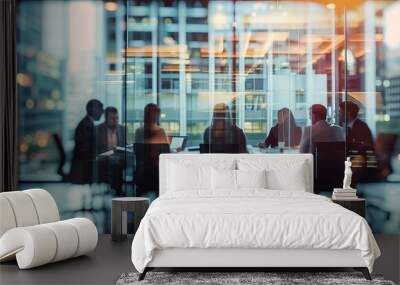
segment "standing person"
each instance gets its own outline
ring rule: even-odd
[[[373,148],[373,139],[372,134],[367,124],[358,118],[359,109],[358,105],[350,101],[344,101],[339,104],[339,119],[341,124],[346,132],[346,140],[349,149],[358,149],[364,147],[369,148]],[[345,125],[345,119],[347,115],[347,125]]]
[[[320,104],[313,104],[309,109],[309,115],[311,119],[312,125],[304,127],[303,130],[300,145],[300,152],[305,153],[314,153],[315,147],[315,143],[320,142],[339,142],[344,141],[343,132],[341,127],[334,125],[329,125],[326,119],[327,111],[326,107]]]
[[[242,129],[233,124],[232,121],[230,111],[228,106],[223,103],[219,103],[214,106],[212,122],[210,126],[206,129],[203,136],[204,144],[229,145],[237,145],[237,149],[239,153],[247,153],[246,137]]]
[[[72,157],[69,179],[72,183],[83,184],[92,183],[93,179],[93,162],[96,156],[95,149],[95,127],[94,122],[99,120],[103,113],[103,104],[99,100],[93,99],[86,104],[86,115],[79,123],[75,130],[74,140],[75,144]]]
[[[284,142],[286,147],[291,147],[296,146],[300,144],[301,134],[301,127],[298,127],[295,121],[293,114],[290,109],[286,108],[281,108],[283,109],[278,110],[278,120],[275,126],[272,127],[267,137],[264,142],[259,143],[259,147],[264,148],[270,147],[273,148],[278,146],[278,142]]]
[[[370,167],[374,164],[369,165],[369,162],[375,163],[376,157],[372,133],[367,124],[358,118],[359,109],[358,105],[350,101],[344,101],[339,104],[339,118],[344,130],[346,141],[346,148],[348,153],[354,156],[357,156],[357,163],[355,168],[354,166],[353,184],[355,185],[360,182],[373,181],[380,177],[379,169],[375,167]],[[347,118],[347,125],[346,122],[346,116]]]

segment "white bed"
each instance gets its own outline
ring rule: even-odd
[[[163,154],[160,158],[160,197],[154,201],[142,221],[134,238],[132,246],[132,262],[143,278],[147,270],[156,267],[342,267],[361,268],[366,278],[371,278],[368,273],[372,271],[374,260],[381,255],[367,222],[360,216],[332,202],[326,198],[312,193],[312,156],[305,154],[262,154],[258,155],[238,154]],[[266,183],[262,188],[260,183]]]

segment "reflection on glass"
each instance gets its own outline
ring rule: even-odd
[[[141,140],[136,130],[144,128],[145,106],[152,103],[160,107],[159,125],[165,132],[165,136],[187,136],[187,147],[200,151],[206,129],[213,125],[214,106],[224,104],[230,110],[232,126],[244,132],[247,152],[299,152],[304,147],[309,153],[318,146],[322,158],[326,149],[333,148],[338,157],[352,155],[355,176],[360,184],[371,181],[399,181],[398,137],[400,126],[400,50],[398,33],[400,1],[330,1],[227,1],[51,1],[24,1],[18,2],[17,28],[18,66],[17,78],[19,101],[19,169],[21,185],[50,188],[57,195],[81,195],[96,188],[101,198],[78,204],[73,211],[67,206],[70,216],[86,207],[92,216],[101,220],[107,219],[107,203],[103,201],[115,194],[112,187],[121,189],[123,195],[136,195],[136,159],[131,155],[135,150],[124,151],[120,172],[99,184],[89,182],[102,180],[96,155],[93,165],[84,169],[92,169],[78,185],[71,185],[72,179],[76,160],[88,166],[90,153],[77,151],[86,148],[77,141],[76,129],[87,113],[86,103],[96,98],[106,107],[115,107],[125,136],[123,144],[110,135],[102,144],[125,147]],[[322,124],[328,129],[340,125],[345,142],[317,141],[316,136],[306,133],[317,124]],[[325,117],[314,123],[309,109],[317,104],[324,107]],[[54,182],[65,182],[72,190],[57,190]],[[104,123],[105,116],[92,121],[94,127]],[[118,177],[116,184],[110,188],[113,177]],[[353,127],[365,130],[353,133]],[[322,180],[315,185],[329,185]],[[214,132],[208,132],[208,143]],[[331,186],[320,187],[330,192]],[[73,197],[74,201],[87,200]]]
[[[260,1],[245,2],[213,1],[205,5],[201,1],[193,6],[182,1],[172,2],[168,5],[162,2],[145,5],[141,2],[128,1],[128,10],[132,25],[128,25],[128,45],[126,52],[128,59],[128,70],[141,70],[135,76],[135,91],[128,99],[128,108],[134,108],[138,115],[134,125],[140,124],[140,110],[150,101],[159,104],[164,111],[161,123],[169,135],[188,135],[188,146],[198,146],[202,141],[202,133],[211,120],[213,105],[221,103],[227,104],[232,112],[232,121],[246,133],[249,145],[256,145],[265,138],[266,133],[274,126],[278,111],[283,108],[290,108],[299,128],[307,124],[307,109],[313,103],[321,103],[329,108],[329,121],[336,122],[337,96],[336,62],[332,57],[341,54],[336,50],[343,47],[344,38],[341,25],[336,29],[337,21],[333,9],[317,3],[289,2],[264,3]],[[142,101],[145,94],[148,101]]]

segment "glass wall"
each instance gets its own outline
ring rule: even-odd
[[[335,9],[320,4],[297,1],[238,1],[182,2],[176,1],[154,2],[150,5],[140,1],[128,1],[128,38],[127,47],[128,69],[141,69],[140,75],[136,75],[136,93],[128,94],[128,106],[140,110],[150,101],[158,104],[163,112],[161,124],[169,134],[188,135],[188,146],[197,146],[203,142],[203,132],[210,123],[213,106],[223,102],[231,108],[234,122],[245,132],[250,150],[265,140],[267,133],[277,122],[277,110],[289,107],[296,122],[293,128],[305,126],[308,122],[308,107],[315,103],[324,104],[328,109],[328,121],[337,122],[337,109],[340,84],[336,77],[339,67],[334,59],[338,50],[343,48],[344,39],[342,18],[336,18]],[[301,133],[294,138],[286,138],[286,146],[299,146]],[[137,95],[147,91],[147,100],[137,101]]]
[[[160,145],[155,152],[186,152],[313,153],[315,166],[315,192],[329,195],[334,187],[340,187],[343,179],[343,161],[347,155],[353,157],[354,185],[364,197],[371,197],[367,216],[376,231],[400,232],[396,219],[400,218],[400,213],[387,200],[400,201],[399,185],[400,169],[400,148],[397,142],[400,126],[400,40],[398,30],[400,15],[400,1],[358,1],[354,4],[337,1],[132,1],[58,1],[54,0],[34,1],[19,1],[17,27],[20,156],[19,176],[21,188],[44,187],[55,196],[64,217],[85,215],[96,221],[100,231],[109,232],[110,201],[113,196],[147,195],[153,199],[157,196],[157,163],[146,163],[154,158],[147,146],[148,125],[154,124],[155,140],[150,143]]]
[[[347,153],[352,157],[354,178],[358,184],[357,188],[368,201],[368,220],[376,232],[399,233],[398,219],[399,215],[396,204],[399,205],[399,170],[400,162],[398,137],[400,129],[398,109],[400,101],[397,81],[400,75],[398,68],[399,64],[400,47],[399,32],[393,30],[400,22],[400,1],[366,1],[361,5],[353,7],[346,12],[346,53],[341,54],[339,61],[344,62],[347,68],[346,81],[347,100],[356,103],[359,108],[358,119],[352,120],[350,112],[346,119],[349,127],[358,127],[358,132],[350,131],[346,139]]]
[[[119,127],[115,145],[125,146],[125,106],[123,88],[124,75],[122,50],[124,45],[124,5],[116,3],[104,3],[100,1],[18,1],[17,28],[17,78],[19,102],[19,177],[21,188],[46,188],[55,197],[63,217],[87,216],[96,222],[101,232],[109,230],[110,202],[111,196],[122,193],[130,193],[126,182],[133,178],[128,176],[129,171],[124,171],[128,164],[122,159],[115,164],[98,155],[107,150],[105,146],[105,138],[100,134],[105,125],[105,111],[107,107],[114,107],[119,117]],[[99,134],[95,140],[95,133]]]

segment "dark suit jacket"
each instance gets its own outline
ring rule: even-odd
[[[347,150],[351,155],[358,155],[357,163],[353,164],[353,178],[352,180],[355,185],[361,182],[367,182],[374,181],[379,175],[378,169],[376,163],[376,159],[372,134],[367,124],[359,119],[355,119],[355,120],[351,128],[347,128],[346,140]]]
[[[280,130],[281,126],[276,125],[271,128],[271,129],[266,139],[265,140],[266,147],[272,146],[271,147],[273,148],[278,146],[278,142],[280,141],[284,141],[285,142],[285,146],[295,146],[300,144],[301,136],[302,132],[301,128],[296,126],[292,126],[290,134],[287,130],[285,135],[285,130]],[[289,143],[289,139],[290,137],[290,141]]]
[[[349,149],[354,149],[358,150],[360,148],[369,148],[367,149],[373,148],[373,141],[372,134],[367,124],[359,119],[355,119],[355,120],[351,129],[347,132],[347,136],[346,139]]]
[[[170,148],[169,144],[162,144],[140,143],[135,143],[134,148],[136,164],[136,168],[134,174],[134,182],[137,187],[136,190],[136,195],[140,196],[144,195],[148,192],[155,192],[158,197],[159,191],[159,157],[161,153],[170,153]]]
[[[96,153],[99,154],[107,151],[110,150],[107,145],[107,127],[105,123],[102,123],[96,127]],[[117,146],[119,146],[123,147],[125,144],[125,131],[124,129],[120,124],[117,129]]]
[[[222,137],[214,137],[212,133],[212,129],[213,128],[209,127],[205,130],[203,137],[204,144],[234,144],[238,145],[239,154],[240,153],[247,153],[247,146],[246,137],[242,129],[236,126],[237,125],[232,125],[231,127],[226,129],[224,132],[224,136]]]
[[[92,164],[96,154],[95,151],[95,127],[93,121],[86,115],[80,122],[75,130],[74,142],[75,142],[71,164],[70,175],[69,179],[74,183],[92,183]]]

